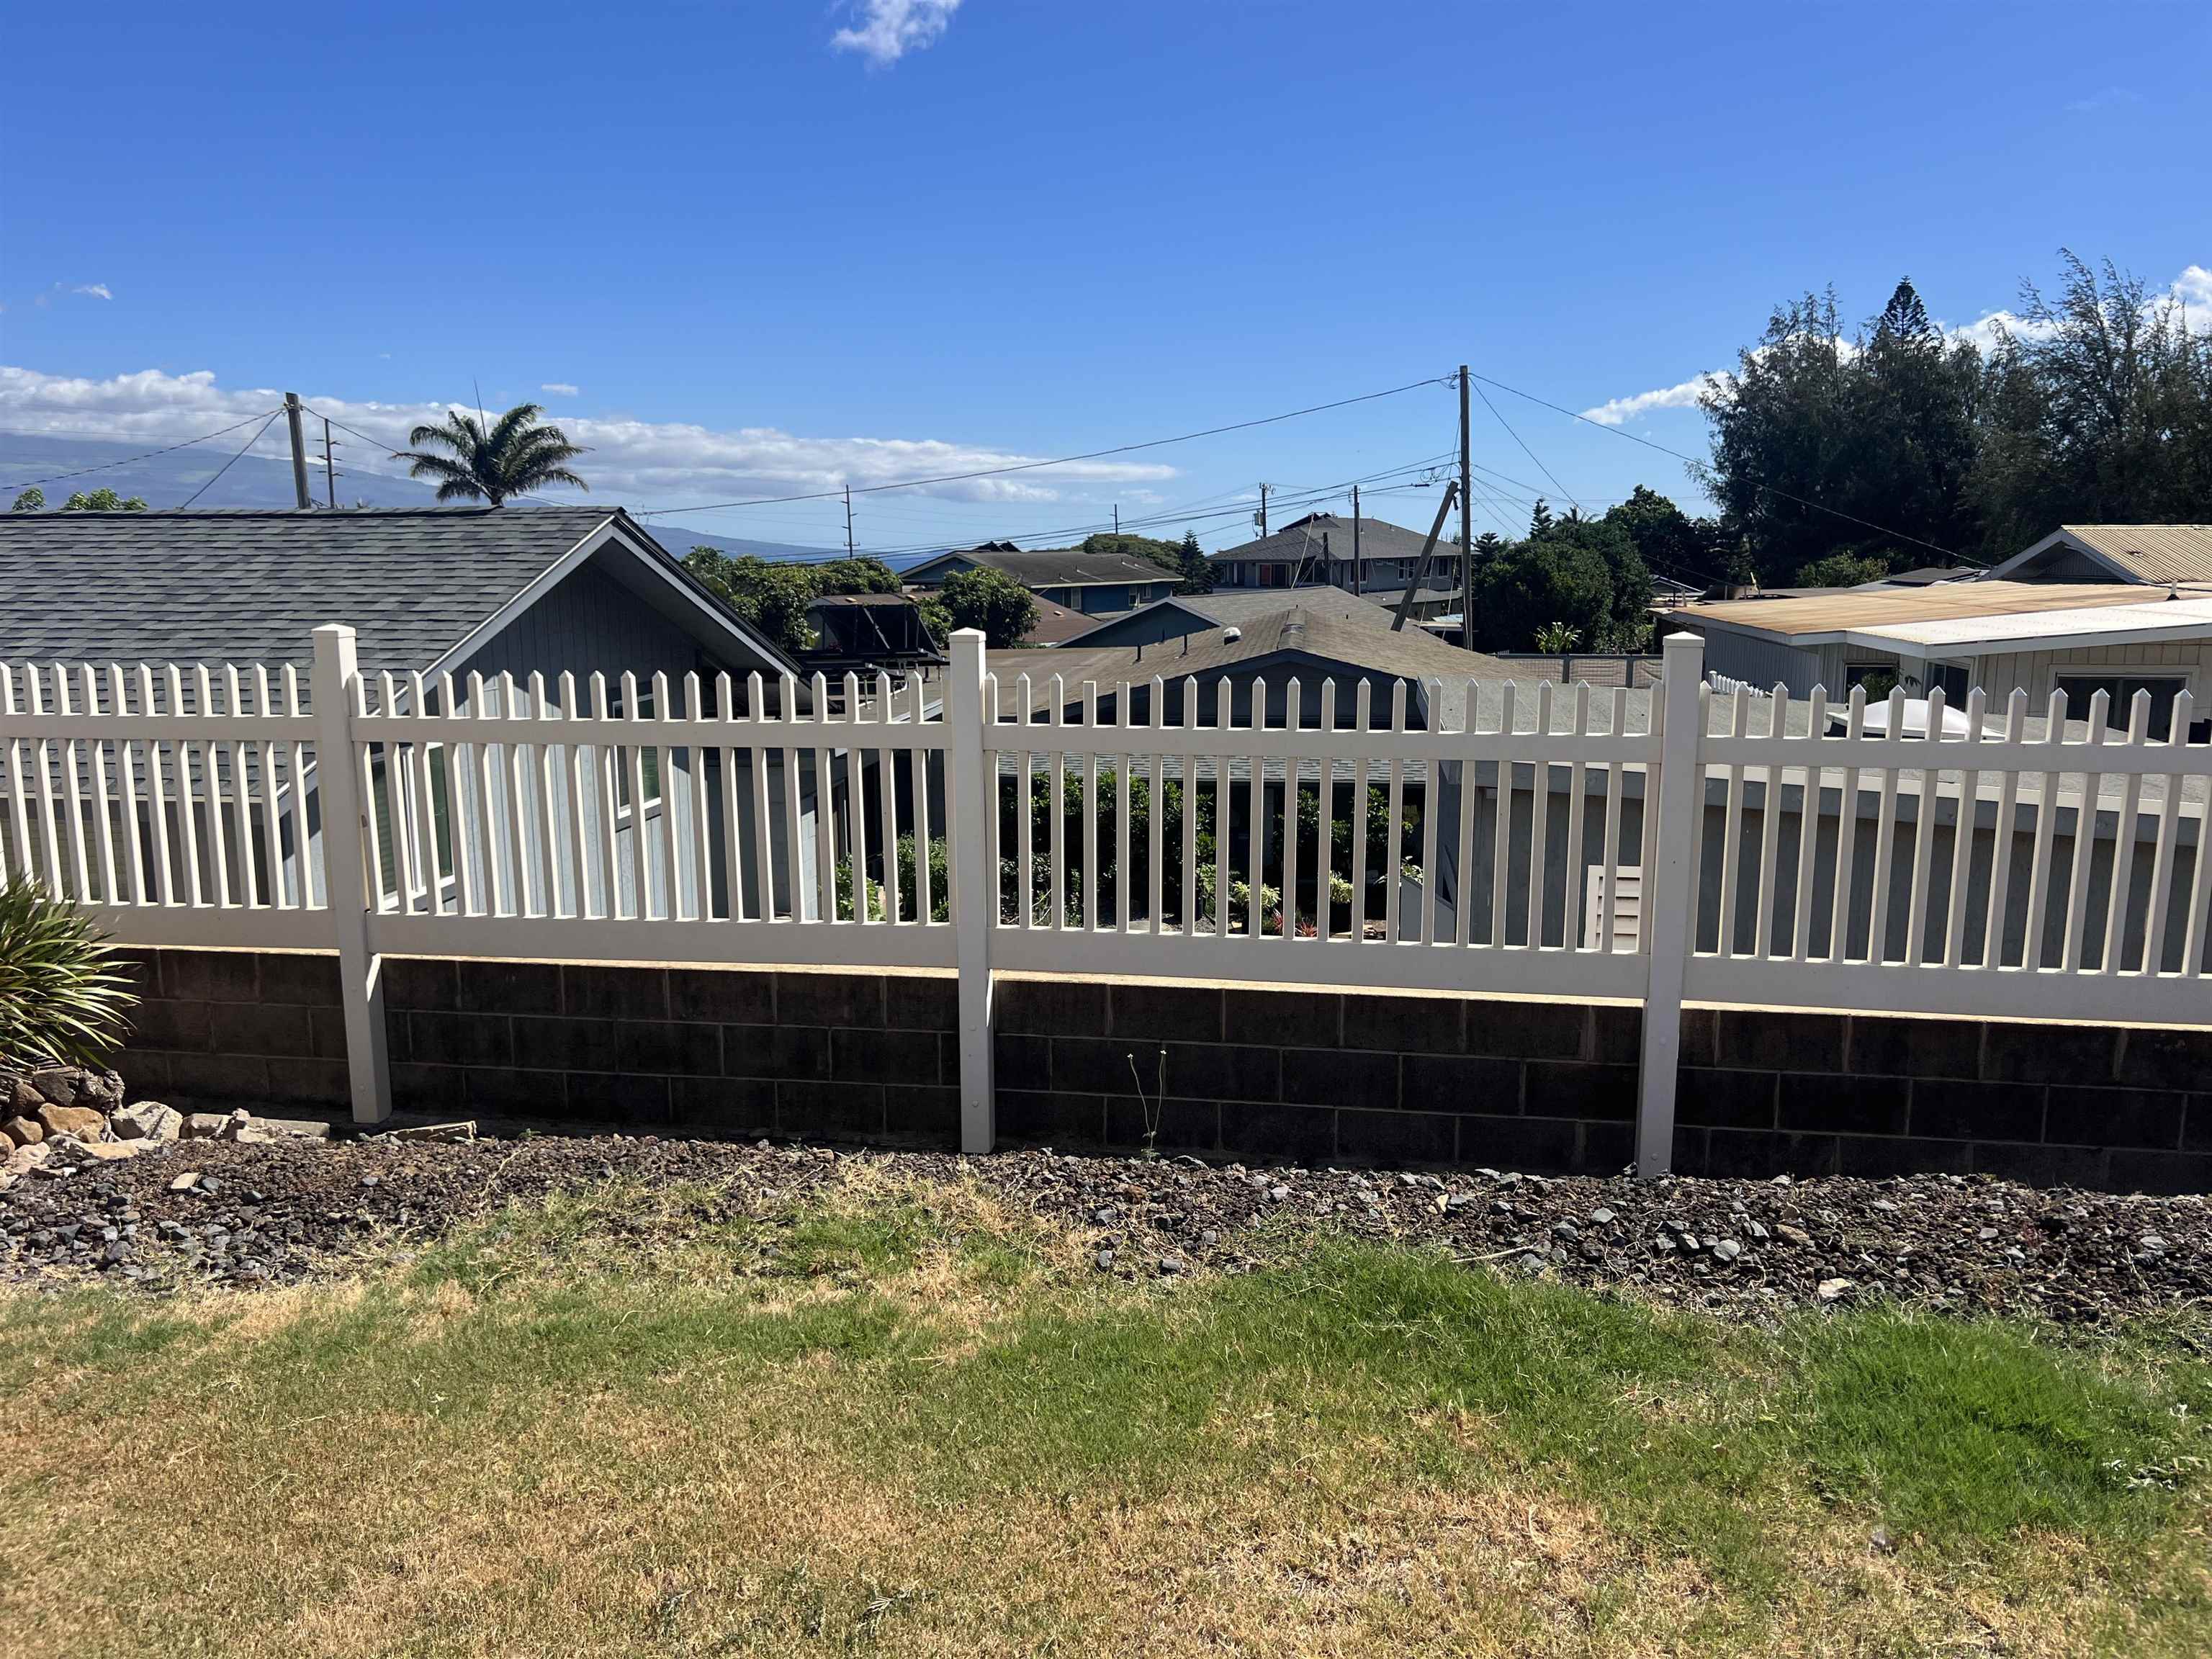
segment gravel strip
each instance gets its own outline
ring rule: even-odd
[[[346,1272],[346,1259],[375,1242],[426,1239],[492,1206],[610,1178],[728,1182],[738,1206],[801,1194],[855,1161],[925,1182],[969,1179],[1001,1200],[1071,1224],[1090,1240],[1097,1270],[1125,1277],[1174,1277],[1199,1266],[1237,1270],[1261,1255],[1255,1224],[1283,1217],[1366,1237],[1441,1245],[1465,1259],[1741,1316],[1885,1297],[1959,1313],[2004,1310],[2074,1324],[2212,1303],[2212,1204],[2203,1195],[2154,1198],[2025,1187],[1979,1176],[1928,1176],[1887,1180],[1664,1181],[1297,1169],[1014,1152],[985,1157],[612,1136],[459,1142],[181,1143],[120,1163],[84,1162],[67,1174],[37,1171],[0,1194],[0,1280],[100,1280],[158,1291],[191,1279],[250,1286]]]

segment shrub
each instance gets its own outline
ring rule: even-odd
[[[129,1029],[128,1013],[136,999],[126,976],[117,969],[87,918],[72,905],[54,900],[37,883],[19,881],[0,888],[0,1058],[100,1066],[121,1043]]]

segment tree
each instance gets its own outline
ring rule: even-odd
[[[938,591],[933,624],[940,615],[946,632],[972,627],[982,630],[989,648],[1002,649],[1018,645],[1036,622],[1037,609],[1034,595],[1013,578],[994,568],[980,566],[948,575]]]
[[[2212,337],[2192,332],[2183,305],[2172,295],[2152,299],[2142,283],[2106,263],[2099,270],[2064,251],[2064,277],[2055,300],[2024,283],[2021,330],[1999,327],[1988,368],[1978,459],[1971,492],[1989,525],[1990,551],[2014,551],[2062,521],[2118,522],[2192,521],[2212,516]]]
[[[46,499],[42,490],[36,486],[31,486],[20,492],[14,500],[10,510],[16,513],[36,512],[45,509]]]
[[[1718,525],[1710,518],[1692,519],[1673,500],[1640,483],[1633,488],[1631,496],[1610,507],[1601,521],[1625,530],[1647,568],[1701,585],[1709,580],[1713,562],[1711,550],[1721,535]]]
[[[1808,587],[1848,587],[1881,580],[1891,573],[1888,560],[1880,555],[1863,555],[1844,551],[1829,555],[1800,568],[1796,576],[1796,586]]]
[[[148,510],[148,503],[142,496],[121,497],[114,489],[104,487],[90,492],[74,492],[65,501],[60,510],[64,512],[143,512]]]
[[[1212,574],[1194,531],[1188,529],[1177,549],[1177,564],[1182,578],[1176,591],[1180,593],[1202,593],[1212,591],[1213,584]]]
[[[1760,340],[1741,351],[1735,374],[1711,379],[1699,401],[1711,424],[1711,460],[1702,478],[1722,507],[1724,529],[1748,539],[1759,579],[1778,584],[1802,566],[1846,548],[1883,557],[1893,566],[1928,562],[1932,550],[1977,546],[1980,520],[1965,489],[1974,459],[1976,414],[1982,397],[1980,358],[1970,343],[1944,338],[1930,324],[1917,290],[1903,280],[1874,323],[1847,337],[1833,290],[1808,295],[1772,313]]]
[[[816,594],[860,594],[898,592],[901,586],[898,575],[880,560],[867,556],[830,560],[810,568]]]
[[[416,425],[409,434],[410,445],[433,447],[396,452],[392,459],[410,460],[412,477],[439,480],[437,501],[486,500],[497,507],[509,496],[561,484],[588,490],[588,484],[566,465],[585,452],[569,442],[558,427],[539,423],[543,406],[526,402],[507,410],[487,430],[478,420],[460,410],[452,410],[444,423]]]
[[[815,642],[807,618],[808,608],[817,592],[815,566],[771,562],[750,555],[730,558],[712,546],[695,546],[683,561],[684,567],[753,630],[787,653],[804,651]]]
[[[1474,623],[1474,644],[1481,649],[1523,650],[1547,625],[1562,624],[1589,638],[1608,628],[1612,613],[1613,582],[1601,555],[1575,539],[1537,535],[1509,545],[1474,569],[1473,601],[1468,613]]]

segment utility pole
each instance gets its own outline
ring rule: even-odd
[[[1261,538],[1264,539],[1268,535],[1267,520],[1267,501],[1272,485],[1262,482],[1259,486],[1261,501],[1255,519]]]
[[[1472,632],[1473,555],[1472,516],[1471,441],[1469,410],[1470,385],[1468,367],[1463,364],[1459,368],[1460,509],[1461,528],[1462,647],[1471,649]]]
[[[1113,508],[1114,533],[1118,538],[1119,533],[1118,502],[1115,502]]]
[[[844,488],[844,500],[848,553],[848,559],[854,556],[854,524],[850,487],[848,483]]]
[[[311,510],[312,501],[307,476],[301,421],[301,405],[296,393],[288,392],[285,395],[285,410],[288,421],[297,508],[302,511]]]
[[[326,478],[326,486],[329,507],[332,510],[336,509],[334,462],[332,457],[333,445],[330,419],[324,417]]]
[[[1353,589],[1355,595],[1364,595],[1364,567],[1361,562],[1361,538],[1359,488],[1356,483],[1352,489],[1352,503],[1353,507],[1352,532]]]

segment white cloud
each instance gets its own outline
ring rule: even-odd
[[[1710,380],[1729,380],[1727,371],[1713,371],[1711,374],[1702,375],[1668,386],[1613,399],[1581,412],[1587,418],[1603,425],[1616,426],[1657,410],[1695,408]]]
[[[68,291],[74,295],[94,297],[106,301],[113,299],[110,287],[104,283],[74,284]]]
[[[837,29],[830,42],[834,50],[860,52],[878,67],[895,63],[907,52],[927,48],[944,34],[961,0],[856,0],[854,24]]]
[[[580,395],[579,387],[573,384],[562,382],[542,383],[539,389],[542,393],[551,395],[573,398]]]
[[[587,418],[560,421],[563,432],[589,452],[576,467],[592,483],[594,497],[654,507],[836,489],[1012,466],[1039,459],[1022,453],[933,439],[800,436],[769,426],[719,430],[694,423]],[[179,441],[272,410],[283,402],[279,390],[223,387],[210,370],[176,375],[150,369],[95,380],[0,364],[0,428],[20,433],[161,444]],[[1106,459],[1053,465],[1017,474],[927,487],[915,493],[945,499],[997,504],[1092,499],[1096,488],[1171,479],[1176,469],[1166,464]],[[357,401],[321,393],[303,397],[312,409],[398,450],[413,424],[442,420],[451,409],[475,410],[474,398],[407,403]],[[400,465],[356,451],[364,470],[400,472]]]

